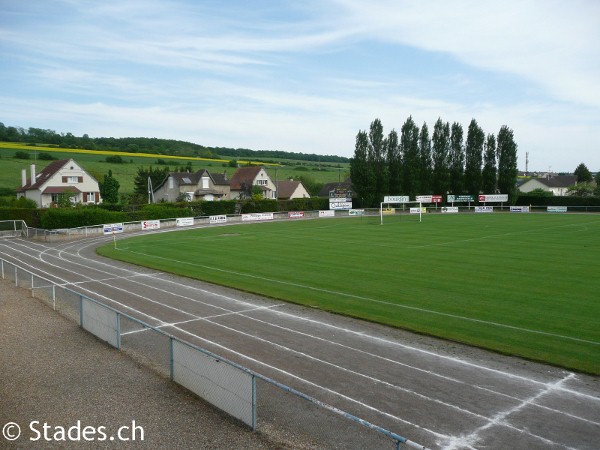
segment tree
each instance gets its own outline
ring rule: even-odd
[[[515,198],[516,194],[516,184],[518,172],[517,167],[517,145],[514,141],[513,131],[504,124],[498,134],[497,143],[498,165],[498,188],[501,193],[508,194],[511,200]]]
[[[101,197],[104,202],[114,204],[118,203],[119,199],[118,191],[120,186],[119,182],[114,178],[113,179],[112,170],[108,170],[108,174],[104,174],[103,181],[99,182],[99,188]]]
[[[440,117],[435,123],[432,138],[432,157],[433,163],[432,186],[433,192],[440,193],[447,193],[449,188],[449,167],[448,161],[450,133],[450,128],[449,123],[443,123]]]
[[[477,123],[475,119],[472,119],[468,128],[465,150],[465,186],[467,193],[476,195],[480,193],[482,185],[482,164],[485,135],[482,129]]]
[[[393,195],[398,195],[401,193],[402,185],[402,157],[398,140],[398,133],[393,129],[389,134],[386,140],[386,147],[388,170],[388,194]]]
[[[494,134],[488,134],[487,139],[485,144],[484,165],[482,172],[482,189],[483,193],[495,193],[497,184],[496,146],[496,140]]]
[[[401,128],[400,145],[403,161],[403,193],[411,197],[421,194],[420,171],[419,144],[419,129],[410,115]]]
[[[593,181],[593,176],[584,163],[580,163],[575,170],[573,174],[577,176],[577,183],[589,183]]]
[[[147,170],[140,166],[134,179],[134,193],[141,196],[148,195],[148,178],[150,178],[152,187],[154,189],[162,183],[169,174],[169,167],[158,169],[154,169],[151,165]]]
[[[600,197],[600,171],[598,171],[596,172],[595,181],[596,183],[595,196]]]
[[[452,193],[459,194],[463,192],[464,186],[464,157],[465,159],[463,144],[463,129],[461,124],[454,122],[451,128],[449,161],[450,177],[450,190]]]
[[[421,193],[424,194],[434,193],[431,191],[432,173],[431,141],[429,134],[427,125],[424,121],[419,134],[419,144],[418,146],[420,163]]]
[[[377,203],[383,200],[383,196],[387,194],[389,189],[388,180],[388,169],[385,158],[386,156],[386,151],[384,147],[384,142],[383,127],[380,119],[376,119],[371,123],[369,135],[369,145],[367,155],[367,160],[373,168],[375,172],[374,198]]]
[[[375,187],[374,180],[375,178],[373,170],[367,159],[369,140],[366,131],[360,130],[356,137],[355,152],[350,164],[350,174],[354,191],[363,204],[362,206],[366,205],[370,206],[374,198]]]
[[[582,183],[577,183],[576,185],[570,186],[567,190],[567,195],[581,197],[589,197],[594,195],[594,187],[590,183],[584,182]]]

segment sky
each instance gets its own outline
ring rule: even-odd
[[[386,133],[399,130],[409,116],[432,129],[437,119],[461,123],[465,132],[473,117],[487,134],[496,134],[504,124],[513,130],[518,149],[518,169],[524,171],[527,152],[530,171],[572,172],[582,161],[593,172],[600,170],[600,1],[594,0],[368,0],[229,0],[101,0],[0,0],[0,121],[7,126],[33,127],[94,137],[152,137],[183,140],[207,146],[275,150],[352,157],[357,133],[379,117]]]

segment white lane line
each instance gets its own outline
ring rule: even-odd
[[[286,306],[283,304],[274,305],[265,307],[259,307],[245,310],[241,311],[236,311],[208,316],[202,317],[199,316],[195,318],[183,321],[176,322],[172,323],[164,323],[161,325],[154,327],[159,329],[181,325],[199,321],[206,320],[228,316],[234,316],[238,315],[246,318],[243,313],[255,311],[272,309],[277,307]],[[121,333],[121,337],[122,336],[148,331],[150,330],[145,328],[137,330]]]
[[[484,431],[494,426],[503,426],[519,430],[508,423],[504,420],[512,414],[521,410],[526,407],[531,405],[536,400],[547,394],[557,390],[567,381],[574,377],[576,374],[569,374],[569,375],[553,383],[548,383],[545,389],[533,396],[524,400],[519,404],[512,408],[505,411],[500,412],[490,419],[488,423],[476,429],[468,435],[464,436],[452,437],[449,442],[444,448],[444,450],[454,450],[460,448],[475,446],[480,438],[480,434]],[[555,445],[556,443],[550,440],[537,435],[533,435],[525,429],[521,431],[538,438],[550,445]]]

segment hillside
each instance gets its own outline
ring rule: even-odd
[[[247,159],[258,160],[273,159],[303,161],[312,161],[324,163],[349,163],[349,158],[332,155],[323,155],[289,152],[281,150],[254,150],[242,148],[211,147],[179,140],[142,137],[126,137],[122,138],[106,137],[89,137],[86,133],[82,136],[76,136],[71,133],[59,134],[52,130],[31,127],[27,129],[13,126],[6,126],[0,121],[0,141],[30,144],[42,144],[58,148],[114,151],[135,153],[140,152],[169,156],[197,157],[215,159]]]

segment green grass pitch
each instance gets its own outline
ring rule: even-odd
[[[228,286],[379,323],[411,330],[589,373],[600,374],[600,215],[554,214],[507,214],[425,215],[422,223],[397,216],[385,217],[383,226],[379,224],[379,217],[307,220],[218,226],[135,237],[119,242],[117,251],[112,244],[97,249],[101,255],[157,269]]]

